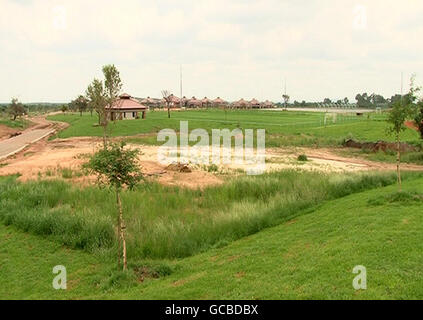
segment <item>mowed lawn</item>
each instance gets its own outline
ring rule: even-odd
[[[112,264],[88,253],[68,249],[46,239],[19,231],[13,227],[0,225],[0,298],[17,298],[77,299],[86,298],[183,299],[380,299],[423,299],[423,271],[422,267],[423,233],[422,198],[423,178],[408,180],[404,185],[405,192],[401,194],[396,193],[396,186],[389,186],[351,195],[324,203],[313,211],[277,226],[228,244],[188,258],[166,261],[173,271],[170,275],[156,279],[147,278],[142,282],[135,280],[130,281],[127,276],[112,271]],[[52,268],[59,264],[66,266],[68,273],[68,291],[55,291],[51,285],[53,279]],[[367,267],[367,290],[357,291],[353,289],[352,282],[355,276],[352,271],[357,264]]]
[[[109,135],[114,137],[121,136],[129,136],[142,135],[128,141],[155,145],[163,143],[157,141],[157,133],[162,129],[169,128],[179,132],[180,121],[188,121],[189,131],[199,128],[206,129],[210,134],[212,129],[221,129],[225,128],[232,129],[239,128],[243,130],[248,129],[265,129],[267,135],[266,144],[270,146],[293,145],[329,145],[340,144],[344,139],[351,138],[362,141],[376,141],[380,140],[393,141],[394,137],[387,134],[387,124],[383,115],[358,116],[354,115],[338,115],[335,125],[329,121],[325,126],[324,113],[304,112],[262,111],[258,110],[240,111],[204,110],[193,111],[173,111],[169,120],[165,111],[148,111],[146,119],[131,120],[114,122],[109,125]],[[48,119],[67,122],[71,124],[69,128],[59,133],[58,138],[65,138],[83,136],[102,136],[102,128],[95,126],[98,120],[96,115],[83,114],[82,118],[79,114],[53,115]],[[420,139],[418,133],[408,128],[402,135],[402,140],[410,142],[416,142]]]

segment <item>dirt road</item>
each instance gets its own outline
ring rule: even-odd
[[[23,131],[20,135],[4,140],[0,140],[0,160],[6,158],[19,152],[27,147],[31,144],[36,142],[51,134],[58,129],[58,124],[46,120],[44,116],[39,116],[30,119],[35,125]]]
[[[89,137],[66,139],[56,139],[50,142],[43,139],[27,148],[24,152],[20,152],[15,156],[0,163],[0,175],[20,174],[20,180],[24,181],[40,178],[62,178],[64,168],[71,169],[74,174],[72,181],[85,184],[93,182],[92,178],[77,174],[81,172],[81,164],[87,161],[83,154],[91,154],[101,147],[101,139]],[[268,172],[286,169],[297,169],[324,172],[351,172],[376,170],[380,171],[395,170],[395,165],[336,155],[334,149],[286,148],[273,148],[266,151],[266,171]],[[157,154],[158,146],[148,146],[132,145],[142,151],[139,161],[144,174],[162,184],[183,186],[191,188],[204,187],[223,183],[225,179],[241,174],[246,168],[245,166],[229,165],[219,166],[218,170],[209,173],[208,166],[189,165],[193,172],[188,173],[174,172],[158,162]],[[423,166],[403,164],[403,170],[416,170],[423,171]],[[306,154],[310,159],[306,162],[298,162],[297,158],[299,154]]]

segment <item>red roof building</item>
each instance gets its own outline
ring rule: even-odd
[[[148,107],[142,104],[137,100],[131,97],[129,94],[123,93],[115,102],[111,107],[106,107],[107,110],[109,110],[109,119],[112,120],[138,119],[140,111],[142,114],[142,118],[145,118],[146,112],[148,109]]]

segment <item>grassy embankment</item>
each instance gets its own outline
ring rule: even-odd
[[[31,122],[25,119],[19,118],[15,120],[14,121],[8,118],[0,118],[0,125],[4,125],[11,128],[16,129],[25,129],[31,125]]]
[[[208,249],[225,245],[230,242],[283,222],[324,201],[333,199],[364,190],[393,183],[396,177],[392,174],[363,175],[325,175],[318,173],[291,171],[285,171],[254,177],[244,177],[233,180],[222,186],[210,187],[204,190],[192,190],[181,188],[163,186],[157,183],[142,185],[135,191],[127,191],[122,195],[128,230],[128,255],[137,258],[176,258],[189,256]],[[113,256],[115,240],[113,226],[115,221],[116,211],[113,195],[107,191],[92,187],[82,189],[62,181],[40,181],[20,183],[9,177],[0,183],[0,221],[7,225],[14,225],[24,231],[48,237],[70,247]]]
[[[34,231],[23,233],[20,225],[0,226],[0,298],[86,298],[189,299],[274,299],[282,298],[345,299],[423,299],[422,238],[423,217],[421,213],[423,206],[423,178],[409,179],[404,183],[404,193],[398,194],[395,186],[382,187],[322,203],[298,216],[279,220],[279,225],[233,242],[222,248],[215,248],[191,257],[162,262],[173,271],[170,275],[157,279],[147,278],[141,283],[136,280],[145,274],[139,272],[117,273],[112,267],[115,263],[83,251],[68,249],[52,238],[33,235]],[[51,287],[52,267],[59,264],[66,265],[68,273],[68,291],[56,291]],[[365,265],[368,273],[368,290],[356,292],[352,287],[353,274],[352,270],[355,265]],[[168,273],[167,267],[156,264],[157,273]],[[64,188],[64,203],[70,191]],[[361,189],[370,184],[364,182]]]

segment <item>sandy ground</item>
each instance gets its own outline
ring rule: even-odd
[[[9,138],[11,134],[18,132],[18,130],[12,128],[6,127],[8,126],[2,125],[0,123],[0,141],[4,139],[5,139]]]
[[[57,139],[51,141],[42,140],[14,156],[0,162],[0,175],[20,174],[20,180],[25,181],[40,178],[62,177],[64,168],[72,169],[74,173],[73,181],[91,184],[95,179],[81,174],[81,166],[86,160],[85,155],[94,153],[102,144],[99,138],[85,138]],[[267,172],[285,169],[297,169],[327,172],[350,172],[376,170],[396,170],[395,165],[370,161],[356,158],[349,158],[337,155],[329,149],[292,148],[278,148],[266,150],[266,164],[265,168]],[[228,178],[241,174],[249,167],[245,165],[237,165],[233,164],[217,166],[217,170],[210,172],[210,167],[206,165],[198,165],[188,164],[193,172],[185,173],[168,170],[166,165],[160,164],[157,156],[158,146],[138,146],[132,145],[128,146],[141,149],[140,163],[144,174],[148,177],[166,185],[177,185],[191,188],[204,187],[221,184]],[[423,170],[423,166],[403,164],[403,170]],[[301,154],[307,155],[309,162],[298,162],[297,157]],[[173,161],[177,163],[177,158]]]
[[[76,177],[72,180],[86,184],[95,182],[94,177],[87,177],[82,174],[81,166],[86,160],[86,155],[94,153],[101,145],[101,140],[90,138],[73,138],[71,139],[56,139],[52,141],[41,141],[31,146],[24,151],[1,162],[0,163],[0,175],[20,174],[19,180],[24,181],[42,178],[47,178],[61,177],[65,168],[72,169]],[[184,173],[167,170],[165,165],[159,164],[157,160],[157,147],[135,146],[128,146],[140,149],[142,153],[140,157],[140,163],[143,173],[148,177],[166,185],[175,185],[193,188],[220,184],[224,182],[223,178],[211,173],[201,170],[194,169],[189,173]]]
[[[67,178],[76,183],[91,184],[95,182],[95,177],[84,175],[81,166],[87,159],[87,155],[92,154],[101,147],[101,138],[83,137],[82,138],[60,139],[49,141],[45,138],[31,145],[20,152],[6,159],[0,161],[0,175],[20,174],[19,180],[24,181],[36,179]],[[370,161],[358,158],[349,158],[335,154],[336,149],[323,149],[287,147],[285,148],[266,148],[266,163],[264,168],[266,172],[276,171],[284,169],[297,169],[324,172],[349,172],[379,170],[396,170],[396,165]],[[190,188],[204,187],[221,184],[226,180],[238,175],[244,174],[250,166],[243,164],[233,164],[214,166],[188,163],[191,172],[178,172],[169,169],[166,164],[159,163],[158,158],[159,146],[151,146],[129,145],[129,147],[140,149],[141,153],[139,160],[143,173],[149,178],[164,184],[182,186]],[[41,128],[53,126],[58,130],[64,128],[68,124],[47,121],[41,116],[31,119],[35,124],[33,128]],[[423,171],[423,166],[402,164],[403,170],[416,170]],[[170,162],[176,163],[180,161],[178,152],[172,152]],[[303,162],[297,161],[298,156],[302,154],[307,155],[309,161]],[[69,172],[68,168],[72,170],[72,178],[68,178]]]

